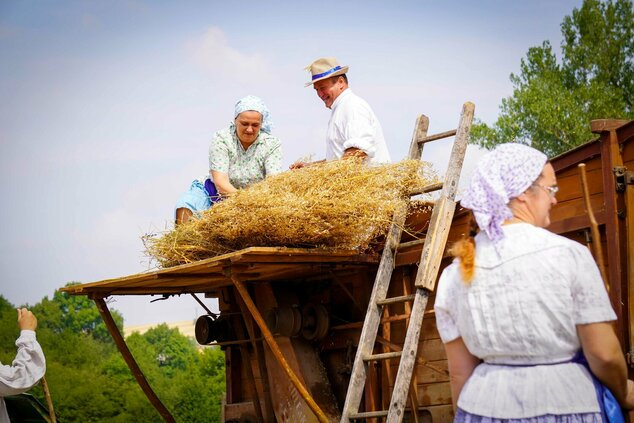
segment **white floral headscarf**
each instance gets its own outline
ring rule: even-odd
[[[470,184],[461,201],[461,205],[472,210],[479,228],[486,233],[491,240],[496,243],[503,238],[502,225],[504,221],[514,216],[508,206],[509,201],[518,196],[531,186],[539,177],[547,160],[547,156],[541,152],[526,145],[514,143],[506,143],[498,146],[483,157],[478,164],[472,176]]]
[[[270,114],[267,107],[262,100],[258,97],[250,95],[241,99],[236,103],[235,108],[234,119],[241,113],[245,111],[255,111],[259,112],[262,116],[262,124],[260,130],[270,135],[273,124],[270,118]]]

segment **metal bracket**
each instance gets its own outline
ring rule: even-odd
[[[634,185],[634,171],[628,171],[626,166],[617,166],[613,168],[613,172],[615,177],[616,185],[616,192],[624,192],[626,189],[626,185]]]
[[[616,192],[624,192],[626,187],[626,178],[627,168],[624,166],[614,166],[613,171],[615,178],[615,186]]]

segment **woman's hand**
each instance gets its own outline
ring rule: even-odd
[[[236,192],[237,190],[230,182],[228,174],[221,172],[212,170],[210,172],[213,181],[219,193],[223,196]]]
[[[307,166],[309,163],[301,161],[297,161],[295,162],[289,166],[289,169],[292,170],[299,169]]]

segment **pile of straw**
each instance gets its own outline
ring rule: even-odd
[[[395,210],[404,200],[406,193],[438,180],[430,164],[414,160],[408,160],[394,164],[370,167],[353,160],[340,160],[287,172],[270,177],[225,199],[189,222],[163,234],[145,237],[146,252],[164,268],[199,260],[253,246],[312,247],[367,250],[372,241],[386,233]]]

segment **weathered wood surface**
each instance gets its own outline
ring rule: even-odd
[[[231,269],[231,274],[243,280],[254,281],[271,281],[283,279],[301,279],[325,274],[357,271],[361,268],[376,266],[379,256],[371,254],[361,254],[357,251],[342,250],[307,249],[276,247],[253,247],[189,264],[112,279],[66,287],[59,289],[72,295],[96,295],[104,297],[112,295],[137,295],[199,293],[213,292],[223,287],[231,286],[231,278],[227,276],[227,269]]]

